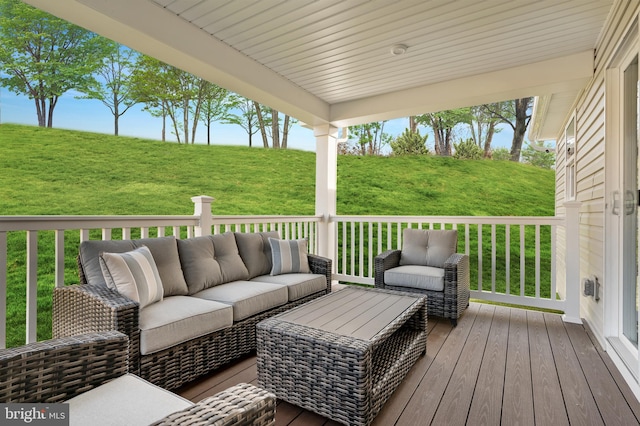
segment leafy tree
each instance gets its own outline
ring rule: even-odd
[[[491,145],[493,136],[500,130],[497,126],[501,120],[490,112],[492,108],[498,110],[503,108],[502,103],[496,104],[475,106],[470,108],[470,113],[472,118],[471,122],[468,123],[472,138],[478,147],[483,148],[483,156],[488,159],[491,155]]]
[[[349,135],[352,136],[355,141],[356,152],[360,155],[381,155],[382,148],[391,142],[392,136],[385,132],[384,129],[385,121],[371,123],[354,126],[349,127]]]
[[[526,131],[531,118],[531,108],[534,97],[528,97],[524,98],[518,99],[504,103],[486,105],[488,111],[503,122],[510,125],[514,131],[510,153],[511,155],[511,161],[520,161],[520,154]],[[496,105],[502,105],[498,109]]]
[[[203,89],[203,97],[201,107],[200,121],[205,124],[207,131],[207,144],[210,145],[211,141],[211,126],[214,121],[219,120],[223,121],[228,118],[230,109],[236,107],[238,102],[236,98],[230,96],[227,90],[212,83],[208,82],[204,82]]]
[[[233,124],[238,125],[247,132],[248,136],[249,147],[252,147],[252,136],[260,130],[260,129],[255,108],[252,101],[246,98],[234,94],[230,94],[229,101],[240,114],[235,114],[231,112],[224,118],[223,123],[228,124]]]
[[[403,133],[394,140],[389,143],[392,150],[392,154],[396,156],[405,155],[427,155],[429,152],[426,146],[428,135],[421,136],[418,129],[414,133],[409,129],[405,129]]]
[[[473,139],[469,138],[470,139],[461,140],[458,144],[454,143],[455,152],[454,154],[454,158],[459,159],[471,159],[475,160],[482,159],[484,155],[484,151],[477,145]]]
[[[436,155],[449,156],[452,154],[452,142],[454,134],[454,128],[461,123],[470,123],[472,119],[470,108],[459,108],[461,109],[450,110],[433,113],[424,114],[416,117],[416,121],[420,124],[428,126],[432,128],[434,135],[434,149]]]
[[[0,64],[6,76],[0,77],[0,83],[15,93],[28,96],[35,104],[39,126],[52,127],[54,111],[60,96],[73,89],[84,92],[95,83],[94,72],[98,69],[105,54],[106,39],[88,31],[17,0],[0,0]]]
[[[88,88],[86,95],[81,97],[85,99],[93,99],[100,100],[110,111],[114,118],[114,135],[119,135],[119,118],[127,112],[131,107],[137,103],[132,94],[131,79],[135,69],[138,53],[113,41],[107,41],[106,46],[106,56],[97,72],[101,79],[94,85]]]
[[[535,143],[538,148],[548,148],[545,150],[537,150],[532,147],[530,142],[522,151],[522,162],[546,169],[552,169],[555,165],[555,152],[553,148],[547,147],[543,141]]]

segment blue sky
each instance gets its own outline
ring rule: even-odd
[[[113,116],[107,107],[97,100],[78,99],[70,92],[60,98],[54,111],[53,126],[57,128],[80,130],[109,134],[113,134]],[[119,119],[119,135],[130,136],[161,140],[161,118],[152,117],[148,112],[142,111],[142,105],[135,105]],[[0,123],[11,123],[37,125],[37,118],[34,103],[25,96],[19,96],[0,86]],[[214,123],[212,133],[212,144],[248,146],[248,135],[240,126]],[[296,124],[293,127],[289,136],[289,148],[315,151],[315,141],[312,130],[304,128]],[[385,131],[394,136],[400,135],[408,125],[408,118],[389,120],[385,125]],[[510,127],[504,126],[503,130],[494,136],[493,148],[502,147],[510,148],[512,132]],[[196,143],[206,143],[206,128],[200,124],[196,133]],[[253,146],[262,146],[261,135],[257,134],[253,137]],[[431,134],[426,143],[433,150],[433,138]],[[167,140],[176,140],[168,129]],[[468,137],[461,131],[460,137]]]

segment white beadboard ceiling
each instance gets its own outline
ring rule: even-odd
[[[573,101],[593,72],[593,52],[612,5],[612,0],[293,0],[31,0],[25,1],[136,49],[211,80],[220,85],[294,116],[313,125],[329,123],[339,126],[526,96],[544,96],[562,103],[546,109],[557,115],[566,114]],[[405,55],[393,56],[390,51],[395,44],[407,45]]]

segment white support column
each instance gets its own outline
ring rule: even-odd
[[[580,208],[582,203],[578,201],[570,201],[564,203],[565,211],[565,220],[566,248],[565,256],[566,272],[566,300],[565,313],[562,318],[566,322],[581,324],[580,309],[580,301],[581,297],[580,284],[580,225],[579,220]]]
[[[326,257],[332,259],[333,271],[335,273],[336,261],[336,240],[335,223],[330,221],[329,218],[336,215],[337,177],[337,144],[338,128],[328,125],[314,126],[314,135],[316,139],[316,215],[322,215],[323,219],[319,225],[317,238],[318,242],[318,254]]]
[[[194,215],[200,218],[199,224],[195,228],[195,236],[205,236],[211,234],[212,220],[212,215],[211,204],[215,199],[212,197],[204,195],[190,198],[194,204]]]

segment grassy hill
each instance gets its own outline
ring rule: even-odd
[[[314,213],[315,197],[315,156],[314,152],[226,146],[186,145],[82,132],[4,124],[0,128],[0,215],[180,215],[193,213],[192,195],[210,195],[216,199],[213,205],[214,214],[262,214],[305,215]],[[499,161],[467,161],[427,156],[398,158],[341,156],[338,161],[337,214],[354,215],[410,215],[529,216],[554,214],[554,172],[525,165]],[[23,232],[8,233],[8,346],[24,343],[25,317],[25,237]],[[38,338],[49,338],[51,331],[51,296],[53,284],[53,232],[39,232]],[[78,236],[66,236],[65,280],[69,283],[77,282],[76,260]]]
[[[184,145],[82,132],[4,124],[0,128],[0,215],[83,214],[192,214],[191,196],[206,194],[215,197],[214,212],[222,214],[314,214],[315,153],[296,150],[273,150],[233,146]],[[338,214],[459,215],[554,215],[554,172],[512,162],[459,160],[429,156],[419,157],[367,157],[341,156],[338,161]]]

